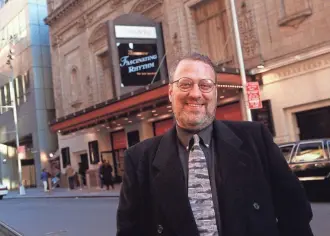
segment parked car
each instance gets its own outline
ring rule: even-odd
[[[8,194],[8,188],[5,186],[1,184],[0,185],[0,200],[1,200],[4,198],[2,197]]]
[[[320,182],[323,181],[330,182],[330,139],[319,139],[315,140],[304,140],[300,141],[281,144],[279,146],[292,171],[296,174],[300,181],[306,182],[316,181]]]

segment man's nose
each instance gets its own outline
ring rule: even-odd
[[[189,93],[190,96],[195,97],[201,97],[201,95],[202,95],[200,90],[198,84],[194,83],[192,88]]]

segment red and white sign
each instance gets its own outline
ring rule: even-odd
[[[20,146],[17,148],[18,158],[21,159],[25,159],[26,157],[26,147],[24,146]]]
[[[260,96],[260,92],[259,83],[257,82],[248,82],[246,87],[248,102],[250,110],[251,109],[261,109],[262,107],[262,102]]]

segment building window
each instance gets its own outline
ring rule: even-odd
[[[16,101],[17,105],[19,105],[25,102],[26,100],[26,96],[24,82],[25,84],[24,76],[21,76],[21,75],[16,78],[15,78],[14,82],[14,86]]]
[[[27,72],[24,76],[20,75],[16,78],[14,79],[13,84],[16,101],[16,105],[20,105],[27,101],[27,95],[29,87],[29,76]],[[0,105],[3,106],[11,106],[11,104],[10,84],[8,83],[1,87],[0,88]],[[1,107],[0,110],[0,114],[6,112],[11,108],[5,108]]]
[[[207,54],[214,62],[220,63],[229,62],[232,58],[232,52],[229,31],[229,25],[226,7],[224,0],[211,0],[209,1],[204,1],[192,7],[193,11],[193,15],[196,25],[197,32],[197,36],[199,40],[200,49],[201,53]]]
[[[94,141],[92,141],[88,143],[89,148],[90,162],[92,164],[96,164],[100,161],[99,154],[98,141],[96,140]]]
[[[68,164],[69,165],[71,164],[70,155],[70,151],[69,147],[66,147],[61,149],[62,160],[63,168],[66,168]]]
[[[4,106],[9,106],[11,105],[10,92],[10,87],[8,82],[7,85],[6,83],[3,87],[2,86],[0,90],[1,92],[1,105]],[[10,109],[8,108],[3,108],[1,109],[2,113],[8,112],[7,111]]]
[[[308,17],[312,15],[312,7],[310,4],[309,0],[278,0],[280,5],[280,18],[279,22],[278,22],[280,26],[287,26],[296,27],[300,24]]]
[[[282,17],[283,17],[295,14],[299,12],[301,12],[309,8],[309,4],[308,0],[280,0],[281,5],[281,9]]]

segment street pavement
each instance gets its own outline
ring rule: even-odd
[[[115,189],[110,191],[102,190],[98,188],[91,188],[89,189],[87,188],[70,190],[66,188],[56,188],[49,192],[44,192],[42,188],[36,188],[26,189],[26,194],[24,195],[20,195],[17,189],[9,192],[7,196],[3,197],[6,199],[29,198],[71,198],[78,197],[82,198],[103,197],[119,197],[120,189],[120,185],[115,185]]]
[[[28,199],[24,198],[6,199],[0,202],[0,220],[13,228],[25,236],[106,236],[115,236],[116,228],[116,212],[118,204],[118,198],[32,198]]]
[[[27,236],[89,236],[93,235],[100,236],[115,236],[116,228],[116,212],[118,205],[118,198],[113,197],[107,198],[81,198],[28,198],[5,199],[0,202],[0,220]],[[330,202],[313,202],[312,206],[314,214],[314,218],[311,223],[313,230],[315,236],[329,236],[330,228]]]

